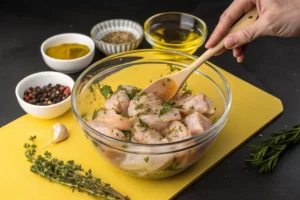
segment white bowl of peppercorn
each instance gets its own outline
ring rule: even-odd
[[[45,119],[52,119],[60,116],[66,112],[70,109],[71,91],[75,82],[72,78],[65,74],[57,72],[40,72],[28,76],[21,80],[16,87],[15,91],[17,99],[20,105],[25,112],[35,117]]]

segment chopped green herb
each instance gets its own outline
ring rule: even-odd
[[[168,67],[169,65],[169,69],[170,73],[169,71],[170,74],[175,71],[180,71],[182,70],[178,67],[176,67],[171,64],[167,64]]]
[[[90,91],[93,95],[95,101],[96,99],[96,98],[92,84],[89,88]]]
[[[100,90],[101,93],[104,98],[107,99],[109,95],[112,95],[113,93],[113,92],[110,86],[106,85],[103,85],[103,86]]]
[[[172,105],[167,102],[163,102],[162,104],[163,108],[161,109],[159,113],[159,117],[167,113],[172,110]]]
[[[183,109],[183,105],[176,105],[175,108],[178,109]]]
[[[85,120],[86,122],[87,120],[86,116],[87,118],[87,113],[85,112],[81,114],[81,118]]]
[[[122,113],[121,116],[127,118],[129,118],[129,115],[126,113]]]
[[[131,130],[130,130],[132,134],[136,131],[134,127],[131,127]]]
[[[131,131],[127,130],[124,130],[123,132],[125,136],[127,141],[130,142],[131,141],[131,137],[132,135]]]
[[[169,135],[170,134],[176,131],[176,127],[175,126],[169,131]]]
[[[179,126],[179,131],[182,132],[183,131],[181,126]]]
[[[144,160],[147,164],[149,160],[149,157],[144,157]]]
[[[183,86],[181,90],[181,93],[184,94],[192,94],[192,91],[188,89],[187,88],[187,81]]]
[[[135,107],[136,110],[143,108],[144,104],[141,103],[137,105]]]
[[[147,107],[145,110],[137,114],[137,117],[141,117],[140,116],[149,114],[151,112],[151,108]]]
[[[100,110],[104,110],[104,108],[99,108],[101,109],[95,109],[93,113],[92,120],[94,120],[97,116],[97,115]]]
[[[125,149],[128,148],[128,147],[129,146],[125,145],[120,146]]]
[[[189,109],[193,111],[195,109],[194,106],[190,106]]]
[[[175,156],[170,166],[165,169],[164,171],[175,171],[178,164],[177,165],[177,160]]]
[[[139,125],[137,126],[142,127],[143,127],[147,129],[150,128],[149,125],[140,119],[139,120]]]
[[[162,82],[162,85],[165,86],[166,85],[165,82]]]
[[[95,86],[96,84],[96,86],[99,90],[100,94],[101,93],[99,81],[97,80],[96,79],[93,83]]]
[[[218,120],[217,116],[216,118],[215,116],[212,121],[213,123],[213,124],[217,122]]]
[[[132,99],[137,100],[139,101],[140,97],[145,96],[143,95],[148,95],[144,92],[138,94]]]
[[[134,88],[130,90],[130,91],[125,88],[121,85],[119,85],[117,89],[117,91],[124,90],[125,90],[127,95],[128,95],[129,99],[132,100],[141,90],[142,89]]]
[[[125,88],[121,85],[120,84],[117,88],[117,91],[124,90],[126,90],[126,88]]]
[[[128,91],[127,94],[130,100],[131,100],[141,92],[141,89],[135,88],[136,89],[132,89],[129,93]]]

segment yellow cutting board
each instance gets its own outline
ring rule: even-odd
[[[36,144],[41,148],[49,142],[52,138],[52,133],[49,132],[53,124],[59,122],[64,124],[68,127],[70,134],[69,138],[65,141],[59,144],[52,146],[47,149],[56,157],[63,160],[74,160],[82,165],[85,170],[91,168],[95,176],[99,177],[121,193],[127,195],[134,200],[164,200],[171,199],[215,165],[277,116],[284,110],[280,100],[221,69],[217,68],[226,77],[232,90],[233,96],[233,102],[232,107],[227,124],[218,136],[215,142],[202,159],[187,170],[176,176],[162,180],[147,180],[130,177],[108,163],[99,155],[91,144],[86,139],[83,133],[77,125],[74,119],[71,111],[59,118],[52,120],[43,120],[34,118],[28,115],[23,116],[0,129],[0,150],[1,154],[0,175],[0,199],[7,200],[21,200],[25,199],[36,200],[57,200],[70,199],[74,200],[85,199],[95,199],[86,194],[77,192],[72,193],[71,189],[56,183],[52,183],[29,171],[30,164],[25,160],[23,144],[28,141],[29,135],[36,135],[37,139]]]

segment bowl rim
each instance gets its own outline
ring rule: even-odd
[[[144,31],[143,26],[139,23],[135,21],[127,19],[119,18],[115,18],[117,19],[111,19],[103,21],[100,22],[94,25],[90,31],[90,35],[93,40],[101,43],[101,44],[113,46],[125,46],[133,44],[142,40],[144,36]],[[100,40],[95,38],[95,30],[100,24],[111,21],[116,21],[118,20],[122,20],[131,22],[135,24],[140,27],[141,31],[142,31],[140,37],[133,41],[134,42],[130,42],[119,44],[107,43],[100,39]]]
[[[90,56],[90,55],[94,53],[95,49],[95,44],[93,40],[87,35],[79,33],[73,33],[69,32],[71,33],[65,33],[57,34],[47,38],[42,44],[40,48],[41,54],[48,59],[54,61],[63,63],[72,62],[80,61],[85,59]],[[48,56],[45,52],[44,47],[50,40],[55,39],[66,35],[72,35],[81,36],[85,37],[93,43],[92,48],[89,53],[81,57],[74,59],[58,59]]]
[[[31,104],[23,100],[23,99],[18,93],[19,90],[21,85],[25,83],[24,82],[30,78],[36,78],[41,77],[38,75],[48,74],[57,75],[57,74],[65,76],[67,79],[71,80],[72,84],[72,87],[70,88],[71,94],[72,92],[73,88],[75,84],[75,81],[69,76],[63,73],[51,71],[42,71],[44,72],[40,72],[34,73],[25,77],[19,81],[15,88],[15,94],[18,100],[19,100],[23,103],[34,108],[38,108],[40,109],[45,108],[49,108],[58,106],[64,103],[69,100],[70,100],[71,96],[71,95],[69,97],[58,103],[53,104],[49,105],[37,105]]]
[[[218,127],[222,128],[225,124],[232,104],[232,93],[231,88],[228,82],[221,72],[214,67],[211,62],[205,62],[213,71],[217,73],[222,80],[225,85],[226,89],[228,93],[228,101],[227,106],[222,115],[210,128],[201,133],[189,138],[182,140],[174,142],[157,144],[146,144],[136,143],[120,140],[106,135],[99,132],[92,128],[82,119],[80,115],[77,111],[77,108],[75,100],[75,92],[80,82],[87,72],[88,72],[94,67],[98,65],[98,64],[116,57],[128,54],[142,52],[150,52],[148,51],[157,52],[170,53],[183,55],[188,57],[192,59],[196,59],[199,57],[183,52],[171,50],[149,49],[140,49],[138,50],[134,50],[113,55],[108,56],[94,63],[84,70],[80,75],[75,82],[71,96],[71,107],[73,112],[78,120],[90,131],[95,133],[100,136],[113,142],[117,142],[124,145],[130,144],[131,145],[145,147],[157,147],[170,146],[183,143],[192,141],[196,139],[203,139],[198,143],[202,144],[211,138],[208,133],[212,130]],[[111,69],[118,66],[114,66],[107,69]],[[93,137],[93,139],[98,140]]]
[[[178,47],[187,45],[196,46],[200,44],[194,40],[189,42],[190,43],[182,44],[177,44],[162,42],[152,37],[149,31],[146,27],[149,23],[152,20],[157,17],[165,15],[172,15],[170,14],[179,15],[183,15],[188,16],[196,20],[204,26],[204,32],[203,36],[206,38],[208,34],[208,28],[205,22],[201,19],[194,15],[188,13],[182,12],[176,12],[170,11],[172,12],[164,12],[153,15],[147,19],[144,23],[144,30],[145,38],[153,41],[157,43],[162,45],[166,45],[176,47]]]

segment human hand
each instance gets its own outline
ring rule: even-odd
[[[234,0],[221,16],[218,24],[204,47],[211,48],[218,44],[228,32],[230,28],[242,15],[250,10],[255,6],[256,6],[260,17],[253,23],[245,28],[230,34],[225,38],[224,43],[225,48],[216,55],[219,55],[227,49],[233,49],[233,56],[236,57],[238,62],[242,62],[244,59],[244,54],[246,47],[246,45],[259,37],[264,36],[294,37],[300,35],[300,0]]]

